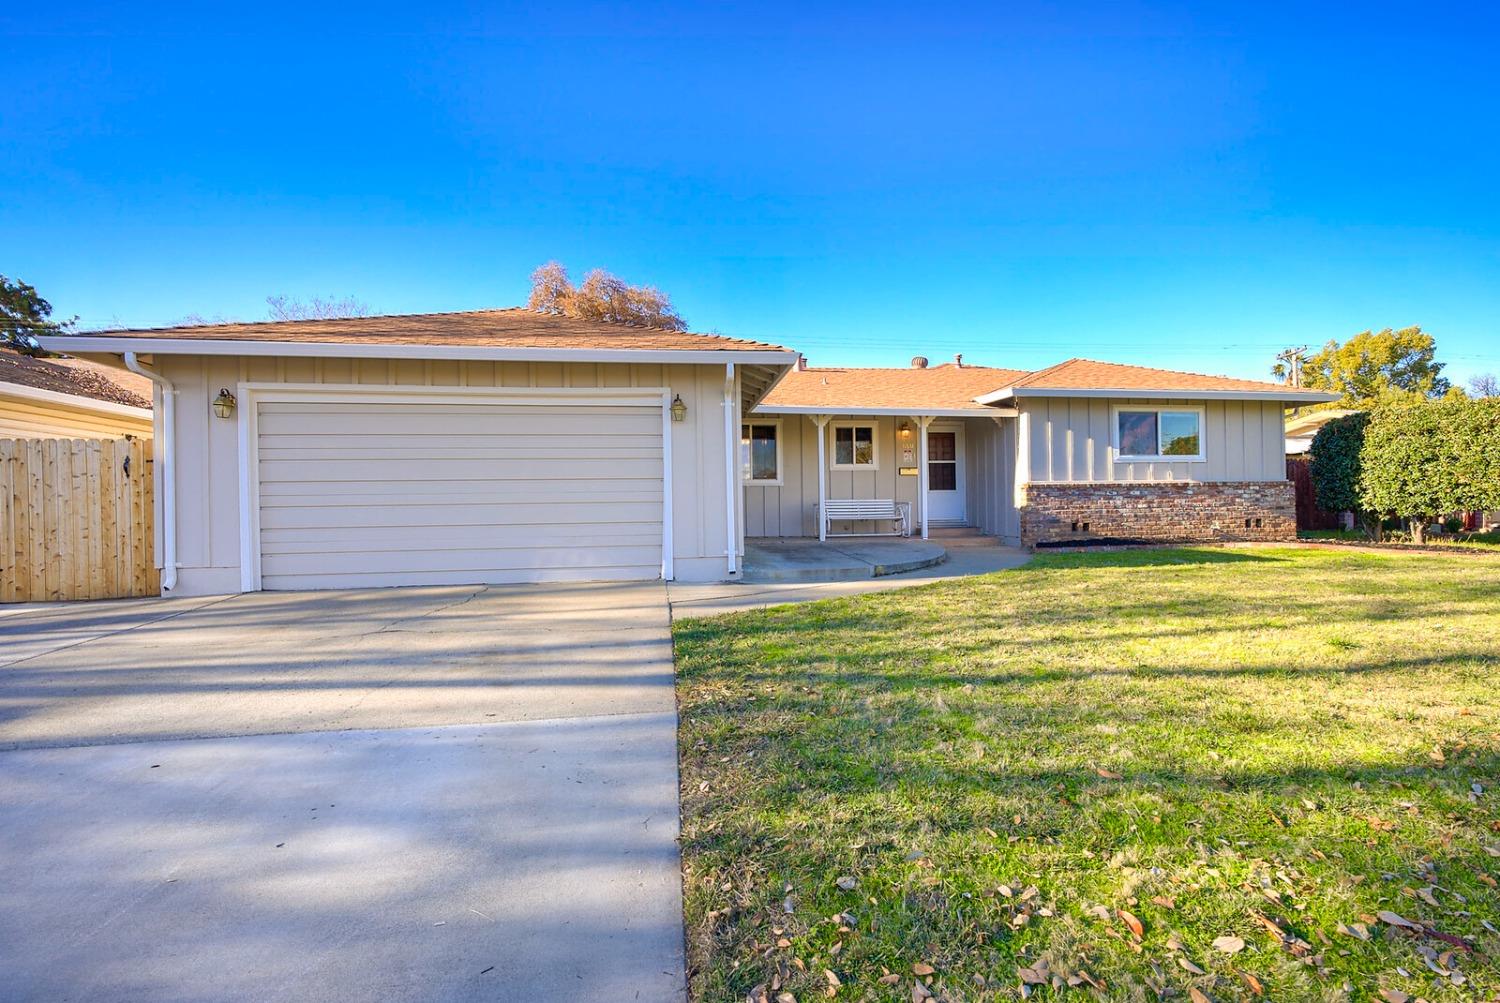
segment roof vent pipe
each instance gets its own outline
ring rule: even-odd
[[[915,369],[925,369],[928,365],[928,358],[921,356],[917,356],[912,359],[911,363],[911,367]]]
[[[954,359],[954,364],[956,368],[962,368],[962,353],[956,353]]]
[[[807,360],[804,354],[799,353],[797,360],[797,369],[800,371],[806,371],[807,367]]]

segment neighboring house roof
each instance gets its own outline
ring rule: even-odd
[[[127,371],[114,369],[81,359],[62,357],[42,359],[22,354],[10,349],[0,349],[0,391],[7,385],[142,409],[150,409],[152,393],[150,380]]]
[[[805,413],[818,410],[834,412],[856,410],[866,414],[892,410],[909,415],[913,410],[978,413],[993,410],[976,402],[975,398],[1024,375],[1026,371],[947,363],[927,368],[847,368],[813,367],[789,371],[764,399],[757,410],[766,413]]]
[[[1074,358],[1045,369],[1034,371],[1010,384],[978,398],[984,404],[1002,403],[1017,397],[1069,396],[1204,397],[1214,398],[1283,400],[1309,403],[1335,400],[1337,395],[1270,382],[1184,372]]]
[[[1286,418],[1285,433],[1288,437],[1304,435],[1312,436],[1330,421],[1356,413],[1353,409],[1326,409],[1306,412]]]
[[[571,318],[518,308],[461,312],[381,316],[316,320],[277,321],[87,332],[66,337],[66,344],[78,344],[77,351],[118,351],[113,343],[149,343],[153,351],[205,354],[207,345],[226,347],[211,354],[273,354],[258,349],[291,345],[319,345],[374,348],[486,348],[490,349],[759,352],[789,352],[780,346],[753,340]],[[64,338],[46,338],[47,345],[64,344]]]
[[[1334,419],[1357,413],[1349,409],[1328,409],[1307,412],[1288,417],[1285,422],[1285,450],[1288,455],[1300,455],[1308,452],[1312,442],[1321,428]]]

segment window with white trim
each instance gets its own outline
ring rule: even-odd
[[[742,424],[741,449],[742,478],[749,484],[780,485],[782,481],[779,422],[752,421]]]
[[[832,448],[830,468],[837,470],[871,470],[878,469],[876,425],[868,423],[851,423],[836,423],[832,428]]]
[[[1204,413],[1202,408],[1128,406],[1115,409],[1115,449],[1117,461],[1198,461],[1204,459],[1203,444]]]

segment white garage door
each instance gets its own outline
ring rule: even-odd
[[[540,403],[467,396],[451,400],[383,395],[379,398],[345,402],[326,396],[256,401],[255,428],[260,587],[270,590],[437,584],[652,579],[662,576],[664,518],[662,412],[660,398],[550,400]]]

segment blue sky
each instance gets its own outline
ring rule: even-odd
[[[785,342],[822,364],[902,364],[915,353],[1031,368],[1076,355],[1262,377],[1279,348],[1416,323],[1433,333],[1454,378],[1500,368],[1500,20],[1480,6],[1337,4],[1218,9],[1208,4],[853,6],[370,5],[328,13],[306,5],[123,12],[118,4],[0,13],[6,60],[0,105],[0,272],[24,278],[88,327],[167,324],[189,314],[260,320],[266,295],[355,295],[385,313],[520,304],[531,268],[550,258],[665,287],[694,328]]]

